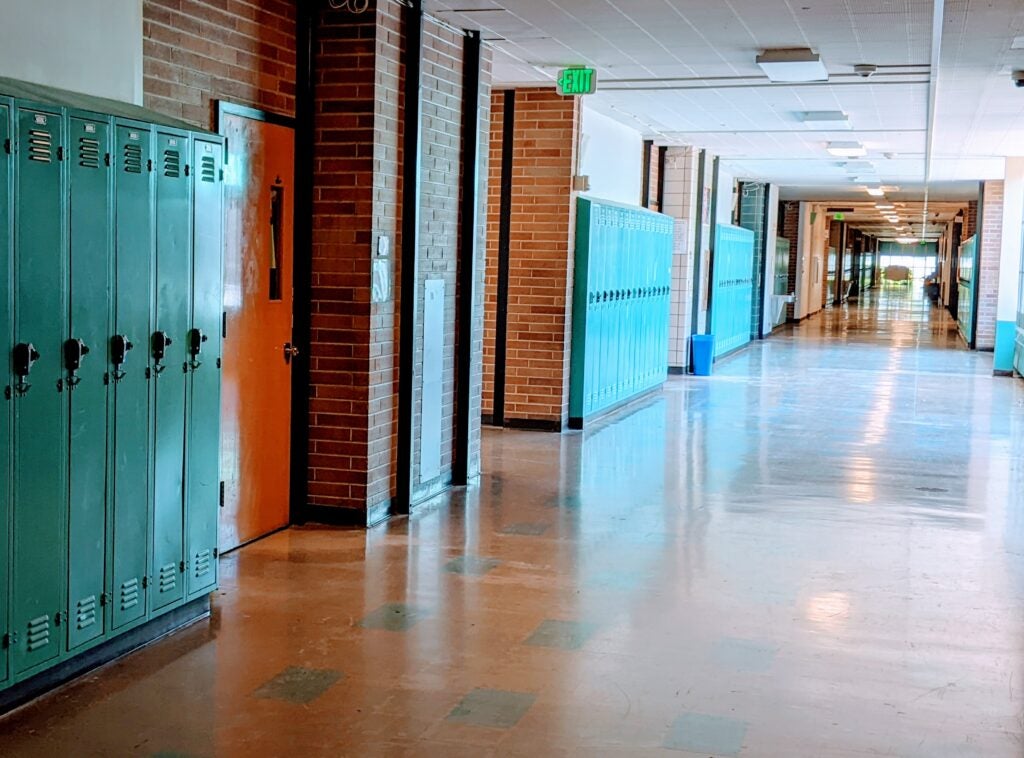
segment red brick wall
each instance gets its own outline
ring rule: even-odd
[[[314,203],[313,214],[309,498],[312,505],[368,508],[387,502],[393,492],[396,301],[370,304],[371,256],[381,235],[388,237],[393,258],[399,246],[398,233],[400,115],[399,104],[399,22],[397,5],[385,0],[360,16],[325,9],[321,14],[316,51]]]
[[[977,298],[976,348],[982,350],[994,350],[1002,239],[1002,228],[1004,189],[1004,181],[986,181],[984,187],[984,206],[982,214],[982,227],[980,231]]]
[[[204,128],[213,128],[215,116],[213,100],[220,99],[292,116],[295,110],[296,6],[287,0],[143,0],[144,102],[146,107]]]
[[[661,212],[658,200],[659,164],[659,146],[652,145],[648,148],[643,148],[649,152],[648,156],[650,164],[648,191],[648,203],[646,207],[649,209]]]
[[[788,292],[795,293],[798,289],[799,236],[800,228],[799,218],[800,214],[800,203],[793,201],[784,202],[781,222],[782,226],[781,234],[789,243],[790,255],[788,269]],[[786,306],[787,319],[794,319],[795,305],[791,303]]]
[[[967,240],[977,232],[978,201],[974,200],[969,202],[966,209],[965,214],[962,236],[962,240]]]
[[[578,98],[562,98],[551,89],[521,89],[516,91],[507,334],[505,415],[507,422],[532,421],[564,426],[568,413],[570,318],[574,202],[571,188],[580,115]],[[503,103],[500,93],[494,99],[491,120],[488,226],[488,254],[486,288],[483,414],[493,413],[494,332],[496,320],[497,255]]]

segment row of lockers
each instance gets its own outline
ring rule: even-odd
[[[667,376],[666,358],[668,349],[673,232],[672,218],[643,209],[582,197],[578,198],[572,328],[570,402],[570,423],[578,427],[585,419],[662,384]]]
[[[0,302],[0,334],[10,359],[0,414],[0,458],[9,474],[0,485],[0,518],[7,545],[0,561],[0,617],[5,643],[0,649],[0,689],[25,679],[208,592],[216,585],[222,289],[221,285],[223,141],[216,135],[45,103],[0,97]]]

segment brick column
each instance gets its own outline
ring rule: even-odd
[[[395,490],[397,413],[398,318],[400,254],[403,110],[401,5],[395,0],[376,0],[364,14],[323,9],[317,31],[311,363],[309,498],[314,518],[372,524],[386,517]],[[420,216],[416,319],[414,339],[413,501],[420,500],[446,487],[451,482],[455,381],[455,318],[481,319],[481,313],[456,314],[462,94],[462,36],[428,17],[423,26]],[[434,327],[443,330],[440,476],[420,476],[423,385],[424,289],[428,279],[444,282],[443,323]],[[371,300],[372,269],[375,264],[388,272],[394,291],[381,303]],[[479,429],[471,430],[471,473],[479,469]],[[488,102],[489,55],[486,50],[481,95]],[[486,193],[486,174],[481,175],[480,192]],[[381,263],[379,252],[389,250]]]
[[[781,221],[782,229],[782,236],[789,242],[788,293],[797,293],[799,286],[798,275],[800,224],[800,203],[795,201],[785,201],[783,205],[783,212]],[[791,303],[786,306],[787,321],[795,321],[795,304]]]
[[[993,350],[995,346],[996,320],[1002,247],[1002,235],[1004,182],[1000,181],[985,181],[984,186],[984,201],[978,251],[979,256],[977,294],[976,347],[979,350]]]
[[[507,425],[561,431],[568,419],[571,306],[575,211],[572,178],[575,172],[580,121],[579,98],[561,97],[551,89],[516,89],[514,129],[508,311],[506,315],[507,347],[505,354],[505,421]],[[482,412],[486,419],[494,414],[495,337],[497,325],[498,241],[504,108],[502,92],[493,92],[490,139],[483,401]]]
[[[672,290],[670,296],[670,320],[668,364],[670,373],[683,373],[688,365],[692,312],[694,253],[696,227],[698,168],[698,150],[693,147],[669,147],[666,154],[664,185],[664,207],[661,211],[676,219],[673,242]]]

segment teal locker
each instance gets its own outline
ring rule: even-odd
[[[21,105],[16,114],[14,302],[15,344],[11,356],[14,373],[14,485],[11,622],[13,669],[18,676],[57,657],[61,650],[62,624],[66,624],[66,408],[62,362],[63,345],[67,336],[65,205],[65,175],[62,158],[65,139],[62,110]]]
[[[148,588],[151,419],[150,373],[146,346],[150,335],[153,267],[152,220],[153,216],[152,135],[148,128],[128,122],[117,122],[113,162],[115,194],[115,267],[114,330],[109,344],[113,393],[113,534],[112,538],[113,568],[112,628],[116,629],[140,620],[146,616]]]
[[[153,611],[182,600],[184,589],[184,465],[188,337],[190,313],[191,229],[190,184],[186,169],[188,141],[187,134],[159,132],[156,139],[156,293],[155,322],[150,346],[153,365],[155,416],[154,421],[154,471],[153,590],[151,601]]]
[[[189,358],[191,378],[186,497],[187,553],[187,592],[190,597],[210,591],[217,582],[217,536],[220,474],[219,447],[222,290],[222,191],[221,164],[223,147],[220,143],[196,139],[194,143],[194,247],[192,329],[189,336]]]
[[[12,103],[8,100],[0,99],[0,339],[5,346],[11,345],[11,321],[10,298],[12,229],[10,224],[13,193],[13,164],[10,153]],[[0,464],[3,468],[0,480],[0,527],[7,541],[2,547],[3,560],[0,560],[0,634],[8,634],[8,558],[11,548],[11,535],[9,518],[10,488],[11,479],[10,462],[11,401],[6,397],[11,385],[9,362],[0,382],[6,389],[0,412]],[[5,682],[9,677],[8,646],[0,644],[0,683]]]
[[[105,634],[103,599],[107,588],[107,474],[108,382],[107,343],[110,333],[110,321],[113,208],[109,164],[111,128],[109,119],[73,115],[69,118],[70,308],[70,337],[65,344],[64,362],[69,403],[69,472],[68,583],[69,603],[68,650],[72,650]]]

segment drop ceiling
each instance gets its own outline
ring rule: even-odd
[[[597,68],[600,88],[586,103],[661,144],[697,145],[721,156],[735,175],[779,183],[785,197],[812,199],[865,197],[861,181],[824,149],[829,141],[859,141],[866,146],[871,167],[862,178],[897,187],[904,198],[923,197],[932,55],[933,0],[502,0],[426,0],[426,10],[458,27],[479,30],[494,50],[494,86],[552,86],[556,70],[571,64]],[[1024,34],[1024,3],[1019,0],[945,0],[939,68],[930,198],[956,201],[976,194],[978,180],[1002,177],[1004,156],[1024,155],[1024,89],[1014,89],[1009,72],[1024,67],[1024,50],[1014,46]],[[764,49],[806,47],[820,54],[831,76],[827,83],[773,84],[754,60]],[[804,112],[845,111],[852,128],[829,131],[803,124]],[[870,79],[859,78],[852,68],[865,62],[879,67]]]

